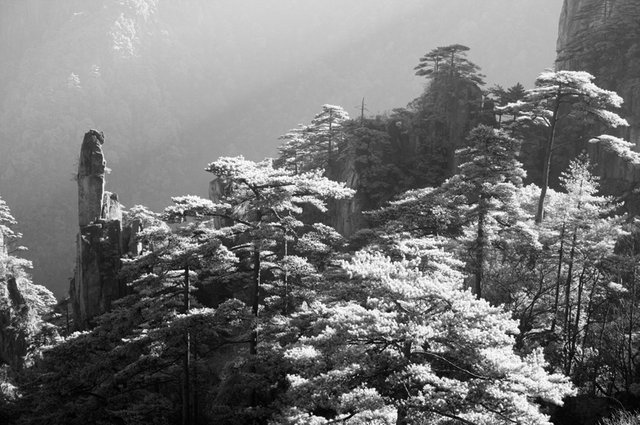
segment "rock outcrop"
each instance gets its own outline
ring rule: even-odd
[[[70,295],[74,316],[74,325],[76,329],[85,329],[91,326],[93,318],[109,310],[113,301],[125,295],[127,291],[125,284],[118,275],[121,265],[121,256],[137,245],[130,242],[135,236],[130,228],[123,232],[122,219],[122,209],[116,194],[105,191],[105,168],[106,164],[102,147],[104,140],[103,134],[91,129],[85,135],[83,140],[77,174],[78,186],[78,212],[80,229],[77,240],[77,255],[75,275],[71,282]],[[123,233],[129,237],[124,238]]]
[[[628,128],[620,130],[618,135],[635,144],[635,150],[640,151],[640,25],[640,2],[633,0],[565,0],[560,18],[556,68],[570,70],[584,70],[594,75],[598,86],[615,91],[625,99],[621,114],[631,123]],[[590,145],[590,154],[598,166],[598,170],[603,179],[603,187],[607,192],[625,197],[630,211],[636,213],[640,211],[640,204],[635,193],[640,183],[640,164],[636,164],[596,145]]]
[[[337,230],[342,235],[348,237],[365,226],[366,221],[363,215],[363,211],[372,208],[371,203],[367,201],[366,197],[359,188],[360,184],[360,176],[352,161],[342,161],[338,166],[336,181],[346,182],[347,187],[357,190],[355,194],[352,198],[336,200],[332,201],[332,212],[329,224]]]

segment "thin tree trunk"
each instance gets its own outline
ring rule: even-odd
[[[284,276],[284,290],[283,311],[283,315],[287,316],[288,312],[288,298],[289,294],[288,279],[288,269],[285,265]],[[288,247],[287,234],[285,230],[284,239],[284,257],[288,256]]]
[[[252,305],[252,313],[254,317],[254,322],[250,340],[249,353],[254,359],[257,355],[258,337],[258,324],[259,302],[259,293],[261,281],[260,271],[261,267],[260,248],[260,241],[254,241],[253,266],[253,274]],[[250,405],[254,407],[258,406],[258,399],[257,388],[254,386],[251,390]],[[255,361],[250,364],[250,373],[256,373]],[[258,222],[261,218],[261,213],[258,211]]]
[[[633,265],[632,280],[632,290],[630,303],[629,310],[629,328],[627,338],[627,352],[627,361],[628,375],[632,374],[634,370],[633,361],[633,331],[634,311],[635,307],[636,285],[636,265],[634,261]],[[626,389],[629,389],[630,382],[627,382]]]
[[[183,361],[183,373],[184,377],[183,381],[182,398],[182,424],[187,425],[191,424],[191,420],[190,413],[191,413],[190,402],[191,391],[190,384],[190,331],[187,329],[184,339],[185,339],[185,351]],[[190,284],[189,279],[189,266],[185,264],[184,274],[183,305],[185,314],[188,314],[190,310],[189,287]]]
[[[332,115],[332,111],[330,108],[329,113],[329,134],[328,147],[327,170],[327,177],[332,178],[333,176],[333,172],[332,168],[333,162],[333,157],[332,153],[333,149],[332,130],[332,123],[333,119]]]
[[[591,321],[593,308],[593,302],[595,293],[598,283],[600,276],[600,271],[598,271],[588,297],[588,301],[585,313],[586,314],[584,332],[583,341],[582,343],[584,347],[587,343],[587,339],[589,334],[589,330],[591,325]]]
[[[484,206],[480,205],[481,212],[478,217],[478,224],[476,244],[477,245],[476,256],[476,263],[474,292],[477,298],[482,298],[482,292],[485,249],[485,214],[482,208]]]
[[[548,190],[552,151],[554,142],[560,104],[560,93],[561,89],[559,86],[557,99],[554,108],[552,117],[550,123],[549,135],[545,145],[544,158],[542,176],[543,179],[540,197],[538,201],[537,211],[535,221],[538,225],[542,222],[544,215],[544,208],[545,198]]]
[[[397,414],[396,425],[409,425],[408,407],[401,405],[397,406]],[[405,341],[402,348],[402,354],[405,358],[409,359],[411,355],[412,347],[412,341]],[[409,391],[405,386],[405,390],[407,391],[407,398],[411,397]]]
[[[579,330],[579,325],[581,312],[581,308],[582,296],[584,284],[584,276],[587,270],[583,268],[582,272],[579,279],[577,301],[576,314],[571,339],[569,357],[569,364],[571,364],[575,356],[576,350],[577,341]]]
[[[259,300],[260,278],[260,270],[261,264],[259,243],[257,240],[255,243],[253,257],[253,278],[252,301],[252,312],[255,321],[250,340],[250,355],[257,355],[258,322]]]
[[[570,254],[567,276],[565,287],[564,314],[564,319],[563,328],[565,336],[565,344],[570,344],[571,338],[570,309],[570,296],[573,274],[572,276],[575,253],[577,234],[577,228],[575,228],[572,239],[572,244]],[[565,362],[565,374],[569,375],[571,367],[570,358],[569,361]]]
[[[598,339],[597,349],[602,351],[603,347],[603,343],[605,328],[610,311],[611,305],[608,305],[607,309],[604,316]],[[592,384],[594,388],[594,393],[597,384],[597,380],[599,373],[600,362],[595,364],[592,377]]]
[[[559,305],[559,298],[561,282],[562,263],[563,259],[564,249],[564,240],[566,224],[563,221],[560,237],[560,244],[557,274],[555,292],[554,309],[553,307],[554,315],[552,320],[551,329],[552,334],[555,330]]]
[[[198,363],[197,350],[197,342],[196,337],[197,336],[193,335],[192,342],[192,351],[193,361],[191,366],[193,370],[192,398],[192,418],[194,425],[199,423],[198,405],[199,391],[198,372],[198,368],[197,361]]]

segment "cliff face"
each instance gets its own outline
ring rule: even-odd
[[[622,113],[629,121],[631,125],[623,136],[628,140],[637,144],[640,140],[640,23],[640,3],[634,0],[565,0],[560,20],[557,47],[558,54],[556,64],[559,69],[584,70],[596,75],[596,82],[599,86],[618,92],[625,100]]]
[[[640,2],[633,0],[565,0],[560,18],[556,65],[557,69],[588,71],[596,77],[596,84],[606,89],[615,91],[625,99],[621,114],[630,122],[630,127],[622,130],[618,135],[635,144],[635,150],[640,150]],[[616,195],[630,195],[640,182],[640,166],[629,162],[604,149],[592,145],[590,152],[596,163],[603,180],[604,189]]]
[[[136,237],[131,228],[123,232],[121,206],[116,195],[105,191],[105,161],[102,146],[104,139],[103,134],[91,129],[85,134],[81,150],[77,176],[78,184],[78,206],[80,230],[77,241],[77,255],[75,276],[71,283],[70,294],[74,315],[75,329],[85,329],[89,327],[93,318],[109,309],[112,301],[126,294],[126,286],[118,276],[121,264],[120,257],[134,246],[129,241]],[[129,237],[123,239],[123,233]]]

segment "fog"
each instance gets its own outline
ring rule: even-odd
[[[105,154],[111,169],[106,189],[117,193],[126,207],[141,203],[157,210],[170,203],[170,197],[189,193],[206,196],[209,177],[202,169],[219,156],[241,155],[256,160],[277,154],[278,136],[300,123],[309,121],[324,103],[338,104],[357,116],[363,97],[369,116],[405,106],[423,90],[424,80],[414,75],[413,68],[424,53],[438,46],[457,43],[470,46],[469,58],[481,67],[488,83],[509,86],[521,81],[528,88],[540,71],[554,63],[560,0],[326,0],[322,2],[287,0],[212,1],[208,0],[59,0],[0,0],[0,63],[0,194],[13,210],[34,264],[34,281],[52,289],[59,298],[65,296],[73,269],[77,228],[75,170],[82,136],[90,127],[105,131]]]

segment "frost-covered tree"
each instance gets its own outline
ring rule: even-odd
[[[353,190],[347,189],[343,183],[337,183],[321,176],[321,171],[295,174],[285,170],[272,168],[270,161],[257,164],[238,158],[223,158],[210,164],[207,170],[231,184],[232,189],[228,198],[222,200],[232,206],[232,210],[241,211],[243,217],[236,213],[232,214],[234,221],[248,225],[248,235],[253,244],[253,291],[252,302],[254,314],[258,315],[258,295],[261,276],[262,260],[266,267],[272,267],[275,260],[300,264],[294,268],[306,268],[301,265],[306,262],[303,258],[288,254],[284,251],[289,241],[302,237],[308,230],[300,220],[305,208],[311,207],[322,212],[326,211],[326,199],[340,199],[352,196]],[[282,273],[290,267],[285,264],[278,265],[276,261],[276,265]],[[281,252],[271,251],[279,241],[281,245]],[[289,296],[286,292],[281,299],[285,302]]]
[[[238,258],[238,268],[223,280],[229,292],[247,304],[254,318],[247,338],[248,352],[240,355],[236,361],[241,365],[229,373],[228,386],[225,392],[228,398],[216,400],[227,414],[249,421],[265,414],[259,400],[269,405],[267,388],[274,384],[271,377],[276,369],[270,368],[264,360],[269,354],[270,317],[291,314],[299,305],[315,296],[313,285],[314,279],[330,251],[331,241],[340,237],[333,231],[322,224],[306,225],[300,219],[309,209],[326,210],[326,200],[351,196],[353,191],[322,176],[322,170],[300,173],[284,168],[273,168],[271,161],[257,163],[239,158],[222,158],[208,165],[207,169],[226,185],[216,202],[192,196],[174,198],[175,205],[165,210],[166,217],[176,222],[190,219],[223,218],[228,225],[215,230],[221,241]],[[217,420],[228,418],[222,414]]]
[[[566,120],[595,121],[610,127],[627,126],[627,122],[611,109],[619,108],[624,100],[615,93],[602,89],[593,83],[594,76],[584,71],[545,71],[538,76],[533,89],[527,90],[524,100],[509,104],[502,109],[506,112],[518,115],[518,122],[528,122],[546,127],[546,140],[544,145],[542,179],[542,187],[536,213],[536,223],[542,222],[544,214],[544,204],[549,185],[549,179],[551,163],[557,132],[561,123]]]
[[[344,139],[341,130],[342,124],[349,119],[348,113],[340,106],[325,104],[320,112],[314,116],[310,124],[291,130],[280,138],[285,141],[280,148],[280,160],[281,164],[300,172],[325,169],[330,177],[333,171],[336,154]]]
[[[22,235],[13,229],[17,222],[13,216],[9,207],[4,200],[0,196],[0,277],[4,277],[8,273],[17,274],[21,274],[31,267],[31,263],[12,254],[27,249],[17,244]]]
[[[598,284],[602,284],[600,277],[603,262],[612,254],[616,240],[623,235],[621,217],[610,216],[616,206],[611,198],[599,194],[599,179],[591,173],[588,158],[582,155],[570,163],[568,170],[561,175],[561,186],[564,191],[549,224],[553,225],[558,233],[558,250],[559,254],[557,279],[555,291],[554,311],[562,311],[561,319],[564,345],[563,360],[565,373],[570,374],[579,341],[579,337],[583,335],[585,323],[590,313],[587,303],[591,302]],[[558,298],[562,299],[563,308],[559,308]],[[552,329],[556,326],[553,320]]]
[[[289,389],[282,413],[273,423],[290,424],[328,423],[435,424],[461,423],[478,424],[548,424],[548,417],[540,413],[533,400],[544,400],[558,404],[573,391],[567,377],[545,372],[546,364],[539,350],[522,359],[513,352],[513,336],[517,331],[516,323],[509,318],[509,314],[462,290],[462,276],[454,270],[457,262],[443,252],[437,239],[403,239],[396,235],[390,243],[395,261],[376,249],[365,249],[343,264],[343,274],[333,278],[316,302],[309,303],[291,317],[290,337],[295,341],[282,348],[282,355],[289,367]]]
[[[583,155],[575,159],[561,177],[561,190],[549,189],[545,221],[534,227],[535,244],[522,244],[517,237],[502,239],[499,248],[500,256],[491,263],[489,280],[503,292],[502,300],[520,322],[520,334],[517,341],[519,349],[527,351],[539,346],[543,346],[553,367],[572,375],[576,383],[585,383],[592,371],[594,349],[599,351],[597,331],[603,312],[612,307],[605,301],[609,296],[608,284],[612,279],[612,260],[616,241],[626,234],[623,230],[623,218],[615,215],[616,205],[611,198],[599,194],[598,178],[591,173],[588,159]],[[530,184],[519,192],[519,205],[532,216],[536,210],[541,189]]]

